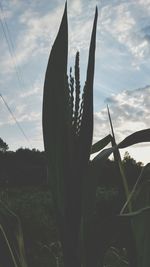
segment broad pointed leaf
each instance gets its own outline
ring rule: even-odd
[[[110,155],[115,151],[116,147],[112,147],[107,149],[102,150],[99,154],[94,157],[93,161],[98,161],[99,159],[99,163],[104,161],[107,160]]]
[[[91,154],[98,152],[106,146],[112,141],[112,137],[110,134],[108,135],[94,144],[92,146]]]
[[[43,132],[45,151],[46,151],[50,184],[54,202],[61,241],[63,246],[63,251],[65,251],[64,245],[65,231],[65,199],[66,195],[65,190],[65,179],[67,175],[66,172],[68,172],[67,167],[69,155],[68,154],[68,124],[67,120],[68,104],[68,93],[66,84],[67,70],[68,46],[68,30],[67,9],[67,5],[66,3],[63,16],[59,30],[58,34],[52,47],[47,67],[45,78],[43,100]]]
[[[149,129],[145,129],[140,131],[135,132],[127,137],[121,142],[118,144],[118,148],[125,148],[129,146],[143,142],[150,142],[150,127]]]
[[[67,122],[66,118],[67,110],[67,98],[66,84],[67,68],[68,46],[68,33],[67,10],[67,4],[65,7],[64,13],[58,34],[54,43],[51,51],[47,68],[46,73],[44,86],[43,105],[43,130],[44,144],[48,162],[50,182],[55,204],[60,213],[64,213],[64,202],[63,198],[64,184],[64,180],[63,178],[66,170],[67,154]]]

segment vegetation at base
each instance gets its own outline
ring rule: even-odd
[[[58,236],[54,207],[50,190],[43,186],[33,187],[35,186],[15,187],[9,187],[1,188],[0,193],[0,200],[4,203],[14,212],[19,216],[21,223],[24,236],[25,248],[27,258],[27,262],[29,267],[56,267],[57,256],[59,260],[59,267],[63,267],[62,252]],[[115,188],[99,187],[97,191],[97,219],[98,217],[98,213],[101,208],[101,204],[105,205],[105,216],[109,214],[111,210],[115,210],[116,201],[118,198],[118,193]],[[110,251],[105,260],[106,262],[110,264],[110,259],[112,263],[112,267],[117,267],[113,264],[118,260],[114,256],[110,256]],[[121,256],[121,252],[122,248],[115,248],[121,251],[117,254]],[[124,265],[119,265],[117,266],[124,267]]]
[[[57,245],[58,238],[53,205],[50,191],[49,191],[44,187],[29,187],[10,187],[4,188],[0,190],[0,200],[19,216],[21,223],[24,235],[25,248],[27,259],[28,265],[32,267],[36,266],[41,267],[56,266],[53,250],[58,250]],[[51,253],[50,248],[52,251]]]
[[[56,262],[59,258],[59,266],[63,266],[62,256],[62,252],[59,240],[53,202],[50,189],[47,186],[46,177],[46,173],[43,177],[44,183],[38,178],[38,174],[36,167],[40,166],[44,170],[46,165],[44,157],[44,153],[34,150],[24,149],[20,149],[15,152],[6,151],[8,152],[1,152],[0,156],[4,161],[2,165],[3,167],[3,174],[7,174],[5,180],[5,176],[0,176],[1,187],[0,192],[0,200],[19,216],[24,234],[25,248],[28,263],[29,267],[42,267],[57,266]],[[91,165],[92,173],[98,177],[98,185],[96,193],[96,220],[100,223],[102,214],[106,218],[111,215],[112,215],[118,210],[118,206],[122,208],[122,200],[120,197],[119,192],[118,181],[121,179],[117,176],[117,172],[114,161],[108,160],[100,167]],[[142,164],[137,162],[126,152],[123,162],[125,169],[128,173],[130,178],[129,184],[131,185],[135,183],[136,179],[142,168]],[[122,246],[115,248],[118,252],[118,256],[114,256],[114,250],[110,249],[106,255],[105,261],[110,264],[110,260],[112,263],[112,267],[116,267],[116,261],[119,267],[127,266],[122,261],[122,252]],[[16,180],[11,180],[13,176],[12,168],[9,177],[7,170],[10,162],[14,162],[14,170],[18,165],[20,168],[19,177],[16,176]],[[115,179],[111,180],[112,174]],[[26,176],[27,172],[29,176]]]
[[[44,153],[36,150],[24,149],[20,148],[15,152],[8,151],[0,152],[1,171],[0,180],[1,185],[0,194],[0,200],[19,216],[24,234],[25,248],[28,263],[29,267],[41,267],[56,266],[56,261],[59,260],[59,266],[63,266],[62,251],[59,240],[53,202],[51,192],[47,185],[46,174],[46,162]],[[118,210],[118,206],[122,207],[123,200],[119,194],[119,183],[120,179],[114,161],[107,160],[100,166],[90,164],[92,175],[96,175],[98,178],[98,186],[96,192],[96,201],[95,220],[100,223],[101,219],[101,216],[107,218],[114,214]],[[123,164],[128,175],[128,184],[132,187],[143,167],[141,163],[137,163],[128,153],[125,153]],[[121,246],[119,247],[115,247],[115,252],[111,247],[108,251],[105,258],[106,263],[110,264],[110,260],[113,267],[119,266],[121,267],[128,266],[124,263],[124,257],[126,262],[127,258]],[[39,172],[36,168],[41,168],[41,172],[44,173],[41,181]],[[16,166],[19,166],[20,170],[16,176]],[[116,179],[111,179],[112,175]],[[116,250],[118,254],[115,256]],[[14,174],[13,171],[13,165],[14,167]],[[115,246],[118,245],[116,242]]]

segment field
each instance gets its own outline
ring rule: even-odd
[[[62,253],[57,230],[55,219],[55,212],[54,212],[52,199],[50,191],[45,187],[33,187],[17,187],[1,188],[0,193],[0,199],[13,211],[20,217],[23,230],[27,260],[29,267],[48,267],[63,266],[62,261]],[[98,210],[105,207],[105,217],[107,217],[107,213],[110,214],[110,210],[113,213],[116,206],[116,201],[118,198],[118,194],[115,188],[111,188],[107,189],[104,187],[100,188],[100,186],[97,191],[97,217],[98,215]],[[120,252],[117,248],[111,247],[106,255],[106,266],[113,267],[123,267],[128,266],[126,260],[126,252],[121,247]]]

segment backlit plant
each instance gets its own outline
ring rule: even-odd
[[[89,267],[98,266],[103,266],[103,261],[105,250],[105,243],[101,244],[102,253],[98,253],[99,249],[95,247],[96,253],[91,255],[91,247],[96,244],[91,244],[91,233],[93,226],[92,219],[96,197],[96,192],[97,184],[95,179],[88,178],[89,162],[90,153],[98,152],[111,142],[113,147],[105,149],[94,158],[93,163],[100,164],[107,159],[111,153],[118,155],[119,149],[136,143],[150,141],[150,129],[137,132],[124,139],[122,142],[117,145],[113,136],[109,135],[104,138],[92,146],[93,124],[93,87],[95,54],[96,31],[97,19],[97,7],[96,9],[89,53],[86,81],[82,95],[80,91],[79,52],[76,53],[75,70],[74,76],[71,71],[68,79],[67,74],[68,44],[68,33],[67,6],[66,6],[58,34],[52,48],[47,68],[44,87],[43,108],[43,130],[44,142],[49,172],[49,181],[53,196],[62,247],[63,251],[65,267]],[[119,164],[125,187],[127,199],[129,195],[124,174],[121,167],[121,160],[115,157]],[[130,200],[127,200],[129,207],[130,215],[131,213]],[[148,267],[145,264],[141,267]]]

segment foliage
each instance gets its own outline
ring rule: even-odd
[[[11,186],[18,185],[43,185],[47,183],[47,172],[46,161],[44,152],[37,151],[35,150],[24,149],[20,149],[15,152],[9,151],[8,151],[4,153],[0,151],[0,185],[3,186],[7,185]]]
[[[104,261],[105,253],[109,245],[112,229],[110,232],[110,218],[113,223],[113,227],[120,226],[122,230],[126,229],[129,234],[123,237],[131,265],[135,267],[136,257],[136,248],[131,225],[129,221],[125,222],[122,217],[117,217],[116,213],[110,215],[102,213],[104,206],[100,213],[102,216],[100,224],[95,217],[96,195],[98,181],[95,175],[92,177],[93,173],[89,161],[90,151],[95,152],[104,148],[108,143],[112,142],[112,147],[102,151],[93,159],[93,165],[102,164],[106,161],[110,154],[114,153],[115,162],[121,175],[126,197],[128,200],[129,194],[129,190],[124,170],[119,151],[119,149],[141,142],[150,142],[150,129],[145,129],[134,133],[127,137],[117,145],[114,134],[110,114],[108,108],[108,114],[112,131],[112,135],[107,136],[95,144],[91,150],[92,137],[93,131],[93,84],[94,74],[97,10],[96,10],[92,34],[90,48],[86,82],[80,102],[80,83],[79,60],[79,53],[76,54],[75,69],[75,77],[72,76],[72,70],[70,70],[70,80],[66,81],[67,70],[68,44],[68,33],[67,10],[66,6],[58,34],[52,48],[47,68],[44,87],[43,108],[43,128],[44,142],[49,170],[51,187],[53,195],[62,245],[64,258],[65,267],[75,266],[76,267],[84,266],[88,267],[95,266],[102,266]],[[130,200],[128,204],[130,213],[132,208]],[[130,255],[132,250],[134,256]],[[131,251],[128,246],[131,244]],[[101,251],[98,250],[101,246]]]
[[[1,189],[0,194],[2,201],[12,210],[19,215],[24,233],[25,247],[28,265],[30,267],[43,267],[56,266],[56,259],[53,254],[59,258],[59,266],[63,267],[62,262],[62,251],[59,246],[57,228],[53,203],[50,191],[46,188],[40,187],[22,187],[18,188],[5,188]],[[119,199],[118,198],[118,191],[112,188],[109,189],[105,187],[98,187],[97,193],[96,210],[97,208],[96,214],[97,220],[99,217],[99,224],[101,221],[101,216],[109,216],[114,213],[117,207]],[[106,266],[111,264],[112,267],[116,267],[116,263],[118,260],[111,250],[105,255],[105,262]],[[119,244],[118,249],[118,256],[122,258],[121,246]],[[114,236],[118,234],[118,229],[116,225],[116,231],[114,234]],[[110,222],[110,228],[113,227],[111,219]],[[127,262],[127,257],[123,256],[125,257]]]
[[[0,203],[0,252],[1,250],[0,258],[0,262],[2,262],[4,266],[17,267],[27,267],[25,252],[24,248],[24,244],[21,226],[19,218],[11,211],[1,202]]]
[[[62,250],[59,244],[59,234],[58,236],[54,207],[50,190],[46,187],[13,187],[0,189],[0,197],[3,202],[14,212],[19,216],[24,234],[25,248],[28,266],[31,267],[50,267],[56,267],[56,256],[59,260],[59,267],[63,267],[62,256]],[[118,191],[112,188],[108,189],[107,187],[98,187],[97,194],[97,199],[96,203],[97,209],[97,219],[100,215],[101,217],[100,212],[102,212],[102,206],[105,207],[104,212],[108,214],[116,209],[118,198]],[[106,256],[105,260],[107,263],[109,259]],[[112,261],[112,267],[117,267],[113,263]],[[118,261],[115,258],[114,261]],[[109,255],[110,258],[110,252]]]
[[[45,153],[37,150],[20,149],[15,152],[9,151],[4,153],[0,151],[0,183],[1,187],[6,186],[36,186],[47,185],[47,169],[46,162]],[[93,165],[91,161],[91,167],[98,180],[98,183],[100,186],[115,187],[119,188],[121,180],[118,172],[115,166],[114,161],[107,160],[100,164],[95,164]],[[142,167],[141,163],[137,162],[129,156],[125,156],[123,160],[123,164],[125,169],[129,188],[132,188],[135,183],[140,172]],[[112,175],[114,179],[109,179]]]
[[[90,46],[86,80],[82,96],[82,100],[80,105],[79,58],[79,52],[76,56],[75,69],[75,79],[70,72],[70,83],[66,81],[67,73],[68,39],[67,7],[66,6],[58,34],[52,48],[47,68],[44,87],[43,106],[43,128],[44,142],[47,158],[50,176],[50,182],[56,210],[58,223],[63,250],[64,260],[65,267],[81,266],[80,240],[81,242],[80,231],[82,214],[83,188],[85,174],[87,170],[90,154],[92,141],[93,127],[93,85],[94,73],[95,51],[97,16],[97,8],[96,10]],[[75,93],[75,99],[72,97]]]
[[[145,267],[149,266],[150,256],[149,258],[148,250],[149,244],[147,236],[148,230],[148,224],[150,216],[150,208],[149,197],[145,199],[145,192],[141,193],[142,200],[144,199],[144,208],[135,212],[133,210],[134,204],[139,210],[139,202],[140,206],[143,201],[139,200],[139,193],[136,186],[140,184],[140,193],[141,191],[141,180],[144,179],[145,173],[145,169],[149,168],[149,164],[143,169],[133,188],[132,192],[129,194],[128,186],[126,177],[124,169],[119,151],[119,148],[123,148],[139,142],[150,142],[150,129],[147,129],[136,132],[127,137],[118,145],[116,143],[113,127],[109,110],[108,108],[108,112],[112,133],[113,139],[112,143],[113,147],[106,150],[106,155],[113,152],[115,161],[119,168],[123,183],[126,195],[126,202],[121,210],[120,215],[116,221],[119,221],[119,225],[123,225],[120,238],[124,240],[128,255],[129,260],[129,264],[134,267],[141,266]],[[103,151],[98,158],[99,160],[104,155]],[[102,245],[104,248],[106,241],[106,236]],[[127,233],[127,238],[123,236],[123,232]],[[125,209],[127,210],[127,214],[123,214]],[[104,257],[104,250],[101,257],[105,258]],[[144,249],[142,244],[144,241]],[[134,163],[133,159],[131,163]]]
[[[6,152],[9,148],[7,143],[5,142],[0,138],[0,151],[2,152]]]
[[[3,203],[10,209],[19,216],[21,223],[24,235],[25,247],[27,262],[29,267],[46,267],[50,266],[55,267],[56,265],[56,260],[53,255],[46,247],[52,247],[52,251],[54,249],[54,245],[58,243],[58,237],[55,219],[55,216],[52,199],[50,191],[45,187],[14,187],[10,188],[4,188],[0,190],[0,197]],[[55,248],[57,255],[62,250],[58,248]],[[61,256],[60,258],[60,264],[61,262]],[[9,266],[8,264],[4,266]],[[12,219],[11,224],[12,226]]]

